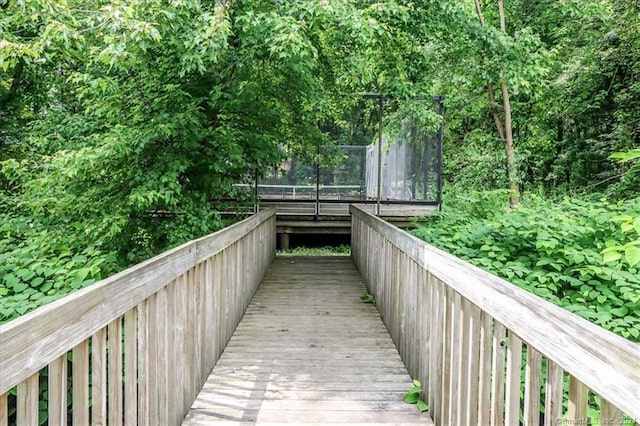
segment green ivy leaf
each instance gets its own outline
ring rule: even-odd
[[[425,401],[421,400],[418,400],[417,403],[417,407],[420,413],[424,412],[428,410],[428,405]]]
[[[21,281],[14,275],[12,274],[6,274],[4,278],[5,283],[8,288],[12,288]]]
[[[628,313],[628,309],[627,308],[623,306],[623,307],[611,309],[610,312],[615,315],[619,317],[623,317]]]
[[[603,254],[603,261],[604,263],[608,263],[613,262],[619,260],[622,256],[619,252],[615,251],[607,251],[607,252]]]
[[[625,259],[629,264],[632,267],[640,263],[640,247],[634,246],[629,246],[625,251]]]
[[[411,392],[409,392],[403,396],[405,397],[403,398],[406,403],[413,404],[417,403],[420,397],[419,393]]]
[[[27,284],[20,282],[16,284],[13,287],[14,292],[17,293],[23,292],[25,290],[29,287]]]

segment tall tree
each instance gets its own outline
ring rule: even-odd
[[[487,86],[489,97],[489,101],[496,128],[501,140],[503,141],[506,158],[506,166],[508,186],[511,192],[509,197],[510,205],[513,209],[518,206],[520,199],[518,181],[518,176],[516,168],[516,156],[513,137],[512,110],[508,87],[505,75],[502,75],[500,81],[500,90],[501,90],[504,121],[501,119],[494,89],[491,81],[487,82]],[[506,34],[506,21],[503,0],[497,0],[500,26],[501,31]],[[485,25],[485,21],[479,0],[474,0],[475,8],[480,24]]]

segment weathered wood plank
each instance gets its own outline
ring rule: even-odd
[[[48,377],[48,412],[49,424],[56,425],[67,425],[67,355],[66,353],[49,364]],[[3,417],[0,414],[0,419]]]
[[[480,357],[481,329],[481,310],[467,301],[469,314],[468,318],[469,322],[468,330],[469,350],[467,357],[468,367],[468,376],[465,378],[467,390],[467,398],[465,402],[467,413],[465,423],[471,425],[478,425],[478,413],[480,386],[479,382],[480,370]]]
[[[587,417],[588,411],[588,389],[578,379],[571,375],[569,377],[568,411],[567,416],[568,422],[576,422]]]
[[[367,292],[349,258],[331,258],[277,258],[251,302],[255,310],[244,316],[185,419],[185,425],[234,421],[238,424],[251,421],[340,424],[346,421],[389,423],[432,424],[428,414],[419,414],[415,407],[403,402],[403,395],[411,386],[411,378],[373,305],[360,302],[360,297]],[[320,316],[313,310],[299,309],[310,298],[327,307]],[[282,275],[288,277],[288,293],[280,292],[275,296],[271,289],[280,285]],[[330,308],[341,304],[350,315],[333,315]],[[403,318],[398,316],[395,320],[399,331],[403,326]],[[403,333],[410,334],[409,325],[405,318]],[[260,307],[275,304],[279,307],[275,311]],[[395,289],[400,295],[403,290],[398,280]],[[245,271],[235,271],[241,276],[245,276]],[[281,296],[286,302],[276,303]],[[358,308],[363,308],[368,312],[360,313]]]
[[[154,327],[156,334],[156,343],[155,355],[157,399],[157,424],[170,424],[169,413],[171,404],[169,396],[173,391],[169,386],[168,376],[171,368],[175,367],[169,365],[167,353],[169,344],[167,335],[169,326],[167,312],[167,289],[170,285],[156,292],[156,314]]]
[[[7,426],[8,424],[8,409],[7,394],[3,394],[1,395],[0,396],[0,426]]]
[[[123,373],[122,356],[122,319],[119,317],[107,325],[108,341],[108,388],[109,392],[108,399],[109,414],[108,418],[109,426],[118,426],[122,424],[123,416],[123,396],[122,377]]]
[[[462,308],[461,296],[457,292],[453,292],[452,307],[453,314],[452,321],[451,348],[450,376],[449,421],[450,424],[461,424],[465,407],[462,406],[463,390],[462,377],[465,375],[463,370],[466,363],[463,361],[465,345],[464,332],[464,312]]]
[[[441,282],[428,273],[428,282],[431,288],[432,300],[431,308],[432,316],[429,329],[431,344],[429,366],[430,371],[428,384],[429,392],[429,404],[433,419],[435,423],[441,424],[442,408],[442,384],[444,335],[444,288]]]
[[[158,416],[160,408],[158,404],[160,390],[158,385],[160,385],[158,367],[158,359],[160,355],[158,352],[158,326],[160,312],[158,310],[158,295],[156,292],[147,299],[147,307],[148,311],[146,337],[147,350],[149,355],[146,361],[146,370],[148,385],[148,411],[146,414],[148,417],[148,423],[150,426],[159,424]]]
[[[491,317],[484,312],[481,312],[480,345],[479,363],[480,367],[478,385],[478,425],[489,425],[491,417],[491,373],[493,322]]]
[[[541,372],[542,358],[540,353],[532,347],[528,345],[526,355],[525,385],[524,406],[524,419],[526,426],[535,426],[540,424],[540,399],[541,377]]]
[[[597,423],[618,426],[623,425],[624,416],[621,410],[614,406],[606,400],[601,399],[600,404],[601,411],[600,416],[600,421]]]
[[[39,424],[38,402],[39,392],[39,374],[34,374],[19,384],[17,388],[17,411],[16,415],[18,425],[31,426],[38,426]]]
[[[138,416],[137,411],[137,383],[138,379],[137,370],[137,312],[135,308],[127,311],[124,317],[124,344],[125,348],[124,353],[124,421],[125,425],[136,424]]]
[[[454,336],[454,332],[455,328],[453,324],[455,316],[453,312],[454,307],[453,298],[453,291],[450,287],[444,286],[444,302],[443,306],[445,311],[443,325],[444,327],[442,365],[442,386],[441,390],[442,398],[440,410],[441,416],[440,424],[452,424],[450,409],[452,395],[451,390],[451,376],[452,344]]]
[[[551,360],[547,359],[547,374],[545,386],[545,413],[544,426],[553,426],[558,424],[562,420],[563,400],[563,372],[562,368]]]
[[[505,425],[511,425],[518,424],[520,417],[520,391],[521,375],[522,353],[522,340],[510,330],[509,332],[507,350],[507,367],[506,384],[505,407]]]
[[[500,426],[504,425],[505,389],[505,373],[506,339],[506,330],[504,326],[498,322],[494,320],[494,327],[492,345],[491,393],[491,425]]]
[[[108,392],[107,385],[107,330],[104,328],[97,331],[91,338],[91,373],[92,379],[91,383],[92,403],[91,409],[92,421],[95,425],[107,425],[107,396]]]
[[[72,392],[73,424],[80,425],[89,424],[89,368],[89,340],[84,340],[72,349]]]

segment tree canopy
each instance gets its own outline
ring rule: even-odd
[[[270,168],[291,153],[314,155],[319,145],[331,145],[341,129],[366,139],[367,107],[360,99],[363,92],[388,93],[407,98],[417,95],[442,94],[447,101],[445,176],[449,186],[465,189],[495,189],[509,186],[522,192],[598,191],[619,200],[635,196],[640,178],[639,162],[632,159],[639,138],[640,92],[638,80],[640,18],[633,0],[543,1],[505,0],[336,1],[320,0],[131,0],[0,0],[0,298],[0,320],[14,317],[31,308],[184,241],[222,227],[220,200],[238,198],[242,195],[234,184]],[[390,104],[390,121],[410,115],[428,125],[437,125],[434,115],[414,102]],[[505,134],[496,120],[506,123],[506,104],[512,111],[512,153],[505,154]],[[627,152],[629,161],[618,162],[611,154]],[[490,96],[487,87],[505,87]],[[508,176],[505,155],[512,155]]]

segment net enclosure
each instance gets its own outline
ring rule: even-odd
[[[382,129],[370,145],[343,145],[318,147],[318,157],[324,161],[305,161],[295,156],[286,159],[276,168],[269,171],[254,183],[254,190],[261,204],[289,205],[288,211],[296,210],[291,206],[299,206],[300,213],[322,215],[322,207],[332,203],[346,206],[343,213],[348,214],[348,203],[378,205],[377,212],[381,211],[380,205],[413,206],[421,205],[440,208],[442,180],[442,144],[443,132],[442,125],[435,131],[422,128],[414,121],[405,118],[395,131]],[[440,115],[444,114],[442,97],[435,97],[434,102]],[[330,210],[336,212],[336,206]]]

